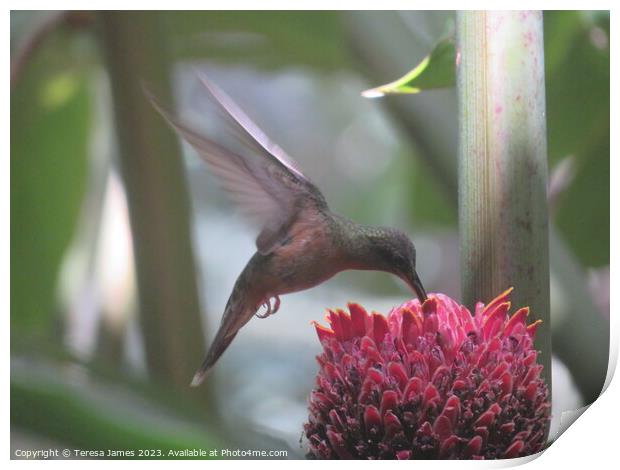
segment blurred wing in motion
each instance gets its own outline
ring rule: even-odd
[[[169,123],[209,164],[214,174],[244,212],[260,224],[261,230],[255,242],[260,253],[267,254],[274,250],[287,236],[289,229],[295,221],[303,217],[304,209],[323,209],[327,207],[324,197],[318,189],[298,168],[292,159],[278,146],[271,141],[224,92],[205,78],[201,77],[202,82],[211,96],[223,112],[235,136],[247,151],[235,152],[231,151],[205,136],[184,125],[163,108],[150,93],[146,92],[155,107]]]

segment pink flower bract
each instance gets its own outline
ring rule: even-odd
[[[533,340],[539,321],[526,325],[529,308],[521,308],[510,316],[510,288],[485,306],[479,302],[473,316],[468,309],[443,294],[431,294],[422,306],[418,300],[411,300],[392,310],[387,317],[377,313],[369,314],[358,304],[349,304],[349,314],[341,310],[329,311],[327,318],[331,328],[315,324],[324,351],[317,359],[320,367],[309,403],[310,417],[304,428],[309,448],[308,457],[324,459],[429,459],[510,458],[528,455],[543,450],[550,409],[548,388],[540,375],[543,366],[536,364],[537,352],[533,348]]]

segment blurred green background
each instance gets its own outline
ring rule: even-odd
[[[456,220],[456,94],[453,88],[368,101],[359,92],[399,77],[420,61],[454,26],[451,12],[107,12],[11,12],[11,449],[51,446],[91,449],[129,449],[242,448],[287,450],[289,459],[305,454],[299,440],[320,347],[309,321],[322,319],[324,310],[354,300],[383,313],[410,296],[404,286],[385,274],[347,272],[310,291],[286,296],[279,314],[266,321],[252,320],[224,356],[205,387],[195,390],[187,386],[218,323],[234,280],[253,252],[255,231],[234,210],[202,161],[167,129],[142,94],[143,81],[197,127],[226,143],[227,138],[206,100],[195,71],[203,72],[228,92],[268,134],[292,156],[323,191],[333,209],[367,224],[399,226],[411,235],[419,252],[419,271],[427,289],[459,297],[458,242]],[[552,323],[554,347],[554,430],[562,411],[591,402],[600,393],[607,367],[609,304],[609,13],[563,11],[544,14],[549,159],[550,165]]]

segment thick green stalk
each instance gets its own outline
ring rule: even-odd
[[[530,305],[533,318],[543,320],[536,337],[536,347],[541,350],[540,361],[544,366],[545,380],[551,386],[551,337],[548,240],[548,214],[546,192],[547,162],[542,12],[512,12],[462,12],[457,15],[457,80],[459,107],[459,214],[463,302],[471,308],[477,300],[488,301],[507,288],[514,287],[513,302],[516,306]]]
[[[147,81],[153,92],[163,101],[170,97],[167,66],[160,39],[156,12],[114,12],[102,12],[103,44],[107,55],[113,98],[121,168],[126,188],[134,246],[139,297],[140,320],[149,372],[156,380],[186,389],[204,351],[203,330],[201,324],[194,260],[191,247],[188,194],[179,149],[174,137],[158,114],[153,109],[143,93],[142,80]]]

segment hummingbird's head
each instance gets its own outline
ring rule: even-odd
[[[390,228],[382,228],[370,231],[367,235],[374,253],[374,257],[379,266],[378,269],[389,272],[401,278],[416,294],[422,303],[428,297],[416,272],[416,253],[415,248],[408,236],[399,230]]]

